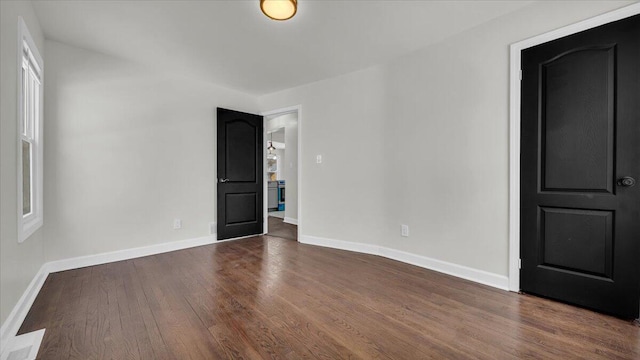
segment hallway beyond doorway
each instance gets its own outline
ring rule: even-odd
[[[271,212],[268,218],[268,231],[267,235],[279,237],[283,238],[297,241],[297,226],[290,224],[284,222],[282,218],[279,218],[271,215]]]

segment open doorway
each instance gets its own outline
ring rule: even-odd
[[[299,208],[299,122],[299,107],[279,110],[264,114],[265,144],[265,234],[293,240],[298,240]]]

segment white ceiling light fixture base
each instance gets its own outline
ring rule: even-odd
[[[297,10],[297,0],[260,0],[260,7],[263,13],[268,17],[274,20],[281,21],[287,20],[291,18],[296,14]]]

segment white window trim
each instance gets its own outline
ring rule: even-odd
[[[30,236],[43,225],[43,136],[42,132],[43,110],[43,87],[44,68],[42,58],[22,17],[18,18],[18,30],[17,79],[17,125],[17,178],[18,200],[17,204],[18,232],[18,242],[22,242]],[[23,57],[25,50],[25,44],[28,49],[29,56],[32,63],[38,67],[38,77],[40,81],[38,115],[33,131],[33,148],[31,157],[32,165],[31,173],[33,191],[31,195],[32,201],[32,212],[26,216],[23,216],[22,185],[22,132],[21,132],[23,117],[22,97],[23,89],[22,75]]]

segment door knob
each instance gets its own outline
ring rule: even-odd
[[[229,179],[221,178],[219,180],[220,183],[225,183],[229,181]]]
[[[617,181],[617,185],[619,186],[628,187],[632,187],[636,184],[636,180],[632,177],[628,176],[626,176],[621,178]]]

